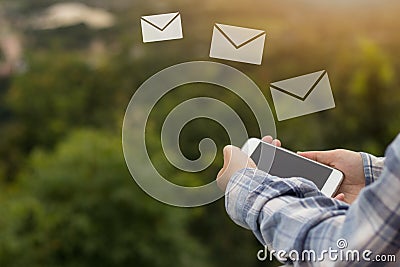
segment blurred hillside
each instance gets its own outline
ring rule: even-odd
[[[150,76],[168,66],[192,60],[212,60],[230,65],[244,72],[257,83],[274,109],[268,87],[271,82],[324,69],[328,71],[336,104],[334,109],[277,123],[277,132],[284,145],[293,150],[327,149],[340,147],[382,155],[385,148],[400,130],[400,37],[398,33],[400,2],[393,0],[372,1],[358,0],[241,1],[205,0],[200,2],[179,0],[163,1],[95,0],[79,1],[89,13],[71,20],[66,9],[62,5],[56,15],[49,8],[65,1],[35,0],[0,0],[0,9],[0,153],[0,266],[271,266],[276,265],[257,261],[256,254],[261,247],[251,233],[233,224],[225,213],[223,199],[205,207],[193,209],[171,208],[154,200],[141,191],[129,175],[123,159],[120,139],[122,122],[126,106],[136,89]],[[251,136],[259,135],[255,122],[248,108],[234,95],[209,85],[179,87],[157,104],[148,124],[148,142],[154,164],[172,181],[184,184],[204,184],[214,178],[222,163],[221,152],[208,169],[197,174],[184,173],[169,165],[160,146],[160,128],[168,112],[180,102],[196,96],[210,96],[229,104],[244,120]],[[262,66],[209,59],[208,55],[213,26],[215,22],[267,30],[267,39]],[[173,41],[143,44],[141,39],[140,16],[181,11],[185,39]],[[183,154],[192,159],[199,157],[198,142],[205,137],[215,139],[219,150],[230,141],[221,126],[201,119],[185,126],[180,138]],[[105,14],[111,23],[91,24],[87,14]],[[67,17],[67,22],[63,22],[61,14]]]

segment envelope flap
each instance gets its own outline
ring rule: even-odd
[[[281,91],[286,92],[293,95],[303,99],[307,96],[318,83],[322,78],[326,74],[326,70],[320,71],[284,80],[270,84],[272,85],[270,86]]]
[[[219,24],[215,24],[216,27],[237,47],[239,47],[253,39],[256,38],[261,35],[265,34],[265,31],[253,29],[234,26],[228,25]]]
[[[143,16],[142,15],[142,20],[146,21],[147,22],[160,30],[164,30],[175,18],[179,16],[179,12],[174,12],[176,13],[170,13],[157,15]]]

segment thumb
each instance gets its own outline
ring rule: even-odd
[[[333,198],[339,200],[344,202],[345,201],[345,197],[344,193],[341,193],[339,194]]]
[[[331,151],[308,151],[306,152],[297,152],[299,155],[307,158],[318,162],[324,164],[329,165],[331,164],[333,160],[333,156]]]
[[[223,148],[223,165],[220,171],[218,172],[217,177],[218,178],[220,177],[227,168],[232,155],[232,150],[233,146],[229,145],[228,145]]]
[[[223,148],[223,169],[225,169],[227,168],[232,157],[233,149],[234,151],[235,147],[231,145],[228,145]]]
[[[226,174],[230,175],[233,174],[233,170],[238,170],[244,168],[248,165],[248,156],[237,147],[232,145],[228,145],[224,147],[223,152],[223,166],[221,170],[219,172],[217,176],[218,178]]]

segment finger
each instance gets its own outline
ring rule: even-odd
[[[344,193],[341,193],[339,194],[335,197],[333,198],[341,201],[345,201],[345,197]]]
[[[319,153],[315,151],[314,153],[314,151],[302,152],[298,151],[297,154],[299,154],[299,155],[307,158],[312,160],[316,160],[317,158],[317,153]]]
[[[226,189],[227,179],[227,173],[230,160],[232,156],[232,146],[230,145],[228,145],[223,148],[223,166],[220,170],[217,175],[217,185],[224,191],[225,187]]]
[[[221,169],[220,170],[217,175],[217,179],[221,177],[226,169],[229,163],[229,159],[231,158],[231,154],[232,146],[230,145],[228,145],[223,148],[223,165]]]
[[[230,160],[232,156],[232,151],[233,147],[232,145],[228,145],[223,148],[223,165],[222,170],[224,170],[228,167]]]
[[[300,155],[309,159],[325,164],[331,164],[334,159],[332,154],[331,151],[309,151],[307,152],[296,152]]]
[[[239,148],[235,146],[229,145],[227,149],[225,150],[229,153],[227,153],[228,165],[231,164],[233,165],[227,167],[236,167],[242,168],[251,167],[255,167],[255,163],[251,160],[247,154],[245,153]]]
[[[239,148],[231,145],[228,145],[224,147],[223,152],[223,165],[222,169],[218,172],[217,177],[218,180],[220,177],[231,173],[230,169],[240,169],[244,168],[248,165],[249,165],[248,159],[249,159],[247,155]]]
[[[281,141],[279,139],[275,139],[272,141],[272,145],[279,147],[281,147]]]
[[[273,141],[273,140],[272,136],[267,135],[269,136],[265,136],[262,138],[262,142],[263,141],[267,143],[272,143]]]

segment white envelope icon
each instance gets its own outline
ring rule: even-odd
[[[143,41],[144,43],[151,42],[163,41],[168,40],[181,39],[183,38],[181,18],[180,13],[176,12],[177,13],[159,14],[160,15],[142,16],[141,19],[141,24]]]
[[[316,72],[277,82],[271,84],[270,88],[278,120],[280,121],[333,108],[335,107],[334,100],[327,72],[325,71]]]
[[[233,26],[220,24],[215,24],[213,31],[210,53],[210,57],[215,58],[247,63],[260,65],[262,61],[264,46],[266,35],[265,31],[252,29]]]

